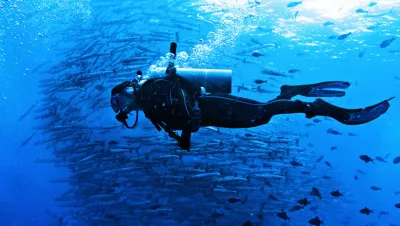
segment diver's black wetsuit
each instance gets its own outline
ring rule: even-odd
[[[194,87],[191,82],[175,74],[162,79],[152,79],[143,84],[138,93],[138,101],[142,107],[146,117],[149,118],[159,131],[161,130],[160,126],[172,130],[182,130],[182,136],[180,137],[175,133],[169,135],[178,141],[181,148],[185,150],[190,150],[190,145],[191,133],[199,130],[193,127],[192,112],[195,100],[198,100],[198,105],[201,110],[201,118],[199,126],[213,126],[229,128],[247,128],[259,126],[268,123],[274,115],[298,113],[305,113],[307,118],[311,118],[315,116],[329,116],[344,124],[351,125],[356,125],[365,123],[375,119],[387,111],[390,106],[388,102],[390,99],[383,101],[375,105],[360,109],[347,109],[338,107],[319,99],[313,102],[305,102],[298,100],[294,101],[290,99],[294,96],[299,95],[311,97],[320,97],[345,96],[343,91],[322,90],[325,88],[346,88],[351,85],[346,82],[325,82],[307,85],[293,86],[281,86],[281,95],[275,99],[265,103],[258,102],[250,99],[224,94],[199,95],[200,90]]]
[[[168,132],[171,137],[177,140],[181,148],[185,150],[190,150],[190,145],[191,133],[197,131],[198,129],[193,129],[192,114],[195,103],[195,97],[201,91],[194,87],[191,82],[184,78],[175,74],[173,74],[161,79],[150,79],[143,84],[139,90],[137,96],[137,101],[141,106],[146,118],[150,119],[151,121],[159,131],[163,128]],[[171,130],[182,130],[181,138]]]
[[[201,126],[213,126],[229,128],[248,128],[263,125],[269,122],[274,115],[296,113],[306,113],[308,108],[307,102],[286,100],[274,100],[267,103],[263,103],[248,99],[230,95],[219,94],[215,95],[211,95],[202,97],[199,98],[199,105],[202,112],[202,117]]]

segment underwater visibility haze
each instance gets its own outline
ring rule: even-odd
[[[72,1],[38,0],[32,1],[2,0],[0,6],[0,226],[53,225],[117,225],[265,225],[270,226],[337,225],[400,226],[400,103],[400,1],[396,0],[270,0],[155,0],[80,0]],[[195,88],[182,85],[186,80],[176,76],[186,77]],[[136,125],[131,130],[122,124],[127,117],[127,126]]]

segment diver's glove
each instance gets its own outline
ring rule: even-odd
[[[169,132],[168,133],[169,137],[175,139],[178,143],[179,147],[183,150],[190,151],[190,140],[183,139],[175,132],[171,131]]]
[[[190,152],[190,140],[182,139],[181,138],[178,142],[179,145],[181,149],[186,151]]]

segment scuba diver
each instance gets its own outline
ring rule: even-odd
[[[390,106],[389,102],[393,97],[371,106],[358,109],[349,109],[338,107],[318,98],[313,102],[306,102],[298,100],[292,100],[293,97],[299,95],[307,97],[343,97],[346,92],[331,89],[347,89],[351,83],[340,81],[333,81],[293,86],[283,85],[279,96],[274,99],[264,103],[245,98],[230,95],[231,86],[228,87],[228,92],[222,93],[217,90],[207,94],[209,85],[213,82],[216,87],[222,82],[212,78],[204,82],[204,78],[200,85],[181,75],[171,60],[167,68],[165,77],[143,80],[141,71],[137,72],[139,78],[124,82],[114,87],[111,92],[111,106],[116,114],[116,119],[121,122],[128,128],[135,128],[138,122],[138,111],[142,110],[144,114],[154,125],[158,131],[165,130],[169,136],[177,141],[181,149],[190,151],[191,134],[198,131],[200,127],[212,126],[228,128],[249,128],[267,124],[273,116],[283,114],[304,113],[308,119],[318,116],[327,116],[347,125],[357,125],[370,122],[386,112]],[[128,114],[136,110],[136,120],[133,126],[127,125]],[[170,47],[170,52],[175,58],[177,45],[173,42]],[[181,137],[173,130],[182,130]]]

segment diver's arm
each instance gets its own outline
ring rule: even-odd
[[[191,135],[191,131],[192,129],[191,124],[188,124],[182,131],[180,139],[178,142],[181,149],[188,151],[190,151]]]
[[[155,127],[160,133],[161,129],[161,128],[159,124],[153,120],[150,119],[150,120]]]
[[[192,129],[189,123],[186,127],[182,130],[182,132],[181,136],[180,136],[166,125],[164,122],[156,122],[155,120],[151,120],[151,121],[158,131],[162,131],[161,130],[162,127],[166,133],[167,132],[169,136],[177,141],[181,149],[185,150],[190,151],[191,129]]]

